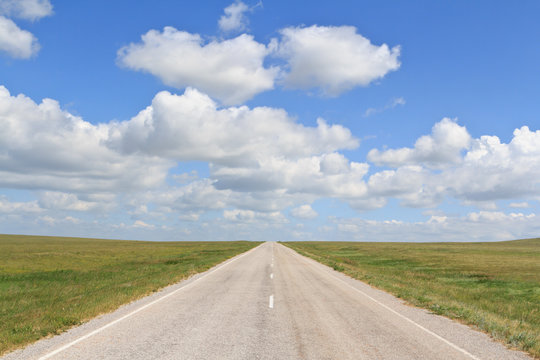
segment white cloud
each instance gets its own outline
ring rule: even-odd
[[[365,185],[362,180],[367,171],[367,165],[350,161],[336,151],[342,149],[352,149],[358,146],[358,140],[352,136],[349,130],[339,125],[329,125],[320,118],[316,127],[304,126],[293,120],[284,110],[264,107],[251,109],[245,106],[219,109],[210,98],[194,89],[187,89],[183,95],[173,95],[167,92],[161,92],[154,98],[152,105],[128,121],[110,125],[109,146],[125,153],[140,154],[170,158],[179,161],[209,161],[211,181],[197,181],[171,192],[171,197],[158,197],[170,206],[173,198],[175,203],[188,204],[190,209],[197,210],[197,206],[217,208],[233,205],[245,209],[270,211],[281,210],[300,201],[309,201],[312,196],[332,196],[350,199],[365,193]],[[208,205],[206,199],[212,199]]]
[[[464,156],[463,165],[450,172],[444,173],[441,180],[450,186],[454,196],[463,199],[475,201],[490,201],[504,199],[535,197],[540,195],[540,144],[540,130],[530,131],[528,127],[524,126],[519,129],[514,130],[513,137],[509,144],[501,143],[499,138],[495,136],[482,136],[478,139],[474,139],[471,148]]]
[[[426,135],[419,138],[416,142],[413,148],[404,148],[381,151],[374,149],[368,153],[368,160],[378,165],[397,167],[402,165],[415,164],[423,164],[429,167],[437,168],[462,161],[462,152],[470,146],[471,138],[465,127],[458,125],[453,119],[445,118],[433,126],[431,135]]]
[[[276,231],[257,235],[257,239],[299,237],[318,240],[320,233],[307,234],[309,225],[301,229],[289,224],[285,215],[305,219],[317,217],[317,213],[308,205],[321,198],[340,199],[359,211],[383,207],[391,199],[398,199],[401,205],[411,207],[433,207],[447,199],[457,199],[462,205],[477,206],[480,210],[461,217],[450,216],[437,210],[426,212],[432,218],[418,223],[387,221],[333,219],[324,236],[339,234],[338,239],[377,240],[413,240],[417,239],[446,240],[497,239],[527,236],[540,229],[534,214],[495,212],[499,200],[510,199],[510,207],[526,206],[518,201],[540,199],[540,131],[532,131],[527,127],[516,129],[510,143],[503,143],[495,135],[472,138],[464,127],[449,119],[444,119],[435,125],[431,134],[419,138],[414,147],[406,148],[406,156],[389,156],[396,149],[378,152],[381,163],[392,168],[369,172],[369,164],[350,160],[339,151],[357,148],[359,142],[346,127],[331,125],[320,119],[315,126],[302,125],[282,109],[263,107],[220,107],[206,95],[194,89],[187,89],[183,95],[159,92],[148,107],[128,121],[93,125],[61,109],[56,101],[47,98],[38,104],[24,95],[12,96],[4,87],[0,87],[0,188],[33,190],[39,200],[27,202],[12,202],[0,196],[0,226],[11,231],[17,226],[33,231],[48,223],[50,233],[64,226],[70,230],[93,229],[95,236],[105,227],[112,235],[128,234],[141,238],[137,230],[148,229],[172,239],[180,232],[191,239],[213,238],[217,239],[246,238],[266,226]],[[181,172],[183,160],[208,162],[208,178],[194,172],[169,176],[170,182],[164,182],[168,172]],[[125,225],[105,224],[111,211],[117,211]],[[78,219],[72,214],[92,211],[97,224]]]
[[[154,98],[151,105],[129,121],[115,123],[110,126],[109,146],[127,153],[143,153],[182,161],[187,160],[207,161],[219,165],[253,165],[259,160],[265,160],[272,156],[291,159],[343,149],[351,149],[358,146],[358,140],[352,136],[349,130],[339,125],[328,125],[320,118],[316,127],[307,127],[294,121],[284,110],[265,107],[249,108],[245,106],[220,109],[208,96],[194,89],[188,88],[183,95],[174,95],[168,92],[160,92]]]
[[[466,206],[476,207],[476,208],[484,210],[488,210],[492,211],[493,210],[497,210],[498,208],[496,201],[484,200],[483,201],[479,200],[470,200],[466,199],[461,201],[461,205]]]
[[[87,211],[94,210],[99,207],[103,208],[106,206],[102,203],[96,201],[92,201],[82,200],[75,194],[59,192],[46,191],[41,194],[39,201],[40,206],[46,209],[66,210],[79,211]]]
[[[351,198],[366,191],[362,180],[368,165],[351,162],[335,150],[355,148],[359,143],[346,128],[319,120],[316,127],[308,127],[298,123],[282,109],[237,107],[221,109],[206,95],[191,89],[179,96],[165,92],[157,94],[151,105],[129,121],[93,125],[61,109],[57,101],[46,99],[39,105],[24,95],[12,96],[4,87],[0,87],[0,125],[4,130],[0,136],[0,187],[45,190],[40,196],[40,204],[50,211],[73,211],[112,210],[121,199],[109,196],[116,193],[128,194],[134,203],[129,203],[129,213],[135,216],[151,201],[158,206],[152,217],[177,212],[199,215],[205,211],[230,207],[261,212],[274,212],[309,202],[322,195]],[[199,179],[196,171],[177,178],[186,185],[176,184],[166,188],[164,180],[168,170],[176,165],[176,161],[209,161],[211,179]],[[150,192],[141,195],[141,190]]]
[[[388,72],[397,70],[400,65],[398,58],[400,54],[400,47],[390,48],[385,44],[379,46],[371,44],[370,40],[357,33],[355,27],[349,26],[320,26],[314,25],[309,27],[290,27],[280,30],[282,38],[278,45],[276,55],[285,59],[288,64],[288,72],[285,77],[284,82],[287,87],[303,89],[320,88],[323,93],[330,96],[336,96],[357,86],[366,86],[372,82],[385,76]]]
[[[248,223],[259,222],[261,221],[269,223],[286,223],[289,221],[279,212],[273,212],[267,213],[257,212],[250,210],[243,210],[236,209],[232,210],[225,210],[223,213],[223,217],[227,220],[235,222]]]
[[[365,211],[377,209],[384,207],[387,203],[387,197],[379,197],[375,195],[366,193],[367,194],[363,197],[348,200],[348,204],[354,209],[360,211]]]
[[[29,58],[37,53],[40,47],[38,42],[32,33],[25,30],[20,29],[13,21],[2,16],[0,16],[0,50],[8,53],[11,57],[25,59]]]
[[[241,103],[264,91],[272,89],[279,70],[273,67],[265,68],[263,62],[269,51],[266,46],[255,41],[252,36],[243,34],[235,38],[221,41],[215,40],[206,43],[198,34],[192,34],[169,27],[165,27],[162,33],[153,29],[143,35],[141,43],[133,43],[120,49],[118,53],[118,63],[130,69],[148,72],[160,78],[165,84],[178,88],[193,86],[228,105]]]
[[[62,218],[55,217],[47,215],[38,218],[37,221],[45,224],[52,227],[55,226],[65,226],[66,224],[70,225],[74,224],[76,225],[81,223],[81,220],[77,218],[70,216],[66,216]]]
[[[347,167],[341,173],[325,173],[321,166],[327,154],[320,156],[305,157],[297,160],[291,160],[283,158],[271,157],[259,160],[259,164],[255,166],[243,167],[222,167],[214,169],[210,175],[217,180],[216,187],[224,189],[231,189],[237,191],[261,191],[282,190],[290,194],[311,194],[320,197],[340,197],[349,199],[365,195],[366,187],[362,179],[369,169],[366,164],[347,161]]]
[[[173,175],[171,177],[179,183],[182,184],[188,183],[199,178],[198,174],[196,170],[193,170],[189,173],[185,173]]]
[[[12,96],[5,87],[0,86],[0,170],[0,187],[10,188],[39,189],[81,193],[88,192],[100,193],[130,191],[159,185],[163,183],[168,169],[171,165],[170,161],[148,156],[119,154],[105,146],[110,131],[107,124],[93,125],[61,109],[56,100],[44,99],[39,105],[25,95]]]
[[[224,13],[219,20],[218,24],[221,30],[225,32],[236,31],[242,31],[246,29],[248,22],[245,12],[249,11],[249,7],[241,1],[237,1],[224,9]]]
[[[425,183],[426,172],[421,166],[405,166],[395,170],[387,170],[378,172],[370,176],[368,184],[370,188],[370,192],[375,195],[384,196],[394,196],[406,193],[413,193],[419,191],[423,183]]]
[[[0,194],[0,213],[6,214],[23,213],[36,213],[44,211],[39,205],[37,201],[21,202],[12,202],[7,199],[8,198]]]
[[[413,148],[390,149],[385,151],[371,150],[367,159],[379,165],[395,166],[396,170],[386,170],[373,174],[368,182],[370,194],[395,197],[402,199],[402,205],[424,207],[437,205],[447,196],[462,200],[464,205],[471,205],[486,209],[496,209],[495,201],[506,199],[515,199],[540,196],[540,157],[540,130],[534,132],[525,126],[514,131],[514,136],[509,144],[501,143],[497,136],[482,136],[476,139],[472,139],[466,129],[449,119],[444,119],[433,127],[432,134],[420,137]]]
[[[536,214],[509,213],[481,211],[477,213],[470,213],[464,216],[431,216],[427,221],[415,222],[406,222],[395,220],[377,221],[357,218],[349,219],[334,219],[333,221],[337,226],[338,232],[332,235],[337,240],[374,241],[414,241],[483,241],[510,240],[537,236],[540,227]]]
[[[317,218],[318,214],[310,205],[306,204],[307,205],[302,205],[291,210],[291,215],[294,217],[301,219],[312,219]]]
[[[442,184],[438,184],[433,179],[432,174],[421,166],[402,166],[395,170],[387,170],[376,173],[369,177],[368,185],[368,189],[370,196],[374,196],[380,199],[391,198],[397,198],[402,200],[401,204],[410,207],[431,207],[436,205],[443,200],[446,187]],[[381,206],[385,206],[385,202],[381,202]]]
[[[81,222],[81,220],[77,218],[71,216],[67,216],[62,220],[65,222],[71,223],[74,224],[80,224]]]
[[[469,213],[467,217],[469,221],[478,222],[491,223],[495,222],[499,222],[507,220],[524,219],[530,219],[535,218],[535,214],[524,215],[523,213],[514,213],[506,214],[502,212],[490,211],[481,211],[477,212]]]
[[[251,192],[243,191],[234,191],[230,189],[217,189],[214,185],[216,181],[208,179],[202,179],[181,187],[169,188],[149,192],[137,200],[143,203],[149,202],[156,203],[161,211],[172,212],[176,212],[181,214],[181,220],[191,220],[191,215],[185,215],[192,213],[200,214],[204,212],[228,208],[232,208],[266,213],[280,211],[286,208],[305,201],[311,200],[311,196],[305,196],[289,194],[282,190],[268,191],[255,191]]]
[[[137,220],[133,223],[132,227],[137,228],[151,230],[155,229],[155,225],[151,224],[149,224],[141,220]]]
[[[46,215],[45,216],[39,217],[38,220],[50,226],[55,224],[57,221],[57,220],[50,216]]]
[[[398,97],[393,99],[383,107],[381,108],[369,108],[365,111],[364,116],[364,117],[368,117],[377,113],[380,113],[390,109],[392,109],[398,106],[402,106],[406,104],[406,100],[402,97]]]
[[[196,212],[221,209],[225,208],[229,203],[232,194],[230,190],[218,190],[213,185],[213,181],[209,179],[202,179],[180,187],[168,188],[147,193],[141,200],[144,201],[151,201],[162,207],[169,208],[181,213],[190,212]]]
[[[40,18],[52,15],[53,11],[53,7],[49,0],[0,0],[0,15],[11,17],[21,18],[33,21],[40,19]]]
[[[192,212],[185,212],[187,213],[183,213],[178,216],[178,219],[182,221],[190,221],[195,222],[199,220],[201,214],[200,213]]]
[[[527,202],[513,202],[515,203],[510,203],[509,206],[513,208],[529,208],[530,206],[531,205]]]

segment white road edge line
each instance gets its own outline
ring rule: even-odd
[[[40,360],[44,360],[48,359],[57,354],[67,349],[80,342],[97,334],[102,331],[151,306],[175,294],[180,291],[185,289],[192,285],[198,281],[230,264],[246,255],[264,244],[264,243],[244,253],[233,259],[219,265],[213,270],[187,284],[165,295],[160,298],[153,301],[101,327],[69,343],[37,359]]]
[[[345,281],[334,275],[330,273],[330,275],[339,281],[343,283],[349,287],[363,295],[367,298],[378,304],[399,317],[403,319],[416,326],[422,330],[438,339],[467,356],[475,360],[482,360],[464,349],[437,334],[433,332],[409,318],[396,311],[367,294],[361,290],[353,286]],[[314,260],[301,255],[289,248],[294,254],[297,254],[303,258],[309,260],[313,261],[316,265],[323,265]]]
[[[269,300],[269,308],[273,308],[274,306],[274,296],[272,295],[270,295]]]

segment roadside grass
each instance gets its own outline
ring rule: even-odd
[[[540,239],[529,239],[501,242],[479,243],[370,243],[348,242],[288,242],[282,243],[304,255],[312,258],[350,276],[387,291],[414,305],[428,309],[434,313],[453,318],[482,330],[513,348],[524,350],[536,358],[540,358]]]
[[[243,241],[231,242],[151,242],[10,235],[0,235],[0,355],[52,334],[56,334],[90,319],[100,314],[109,312],[124,304],[200,272],[204,271],[225,260],[254,247],[260,243]]]

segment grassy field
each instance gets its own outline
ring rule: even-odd
[[[112,311],[121,305],[199,272],[203,271],[233,256],[259,245],[253,242],[148,242],[28,236],[0,235],[0,354],[24,345],[51,334],[55,334],[100,314]]]
[[[413,304],[474,326],[515,348],[526,351],[540,359],[540,238],[492,243],[375,243],[341,242],[288,242],[284,245],[353,277],[385,290]]]

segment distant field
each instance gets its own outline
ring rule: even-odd
[[[492,243],[369,243],[347,242],[288,242],[284,245],[353,277],[385,290],[416,305],[475,326],[513,347],[524,350],[540,359],[540,238]]]
[[[121,305],[199,272],[204,271],[226,259],[248,250],[259,244],[252,242],[150,242],[28,236],[0,235],[0,354],[24,345],[51,334],[55,334],[100,314],[112,311]]]

